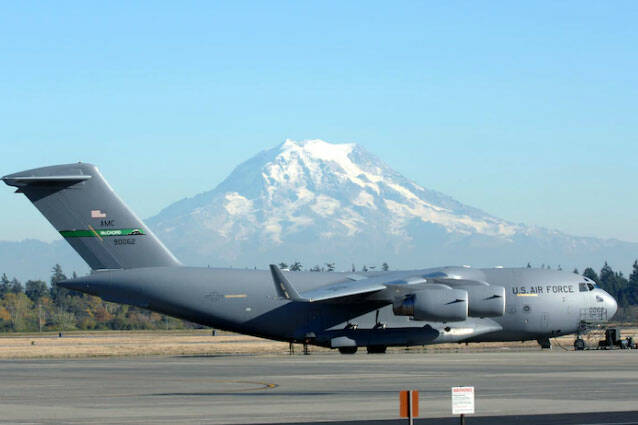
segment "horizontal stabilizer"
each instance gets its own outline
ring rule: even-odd
[[[78,182],[90,179],[93,176],[87,175],[61,175],[57,176],[53,175],[54,176],[15,176],[17,177],[9,176],[3,177],[2,180],[8,185],[17,187],[36,184],[62,184],[74,182]]]

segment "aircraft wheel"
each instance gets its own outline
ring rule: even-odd
[[[577,338],[574,342],[574,348],[576,351],[580,351],[585,350],[585,341],[581,338]]]
[[[387,349],[387,346],[381,345],[377,345],[375,346],[368,346],[367,349],[367,353],[370,354],[385,354]]]
[[[342,354],[355,354],[357,351],[358,347],[356,346],[352,347],[342,347],[338,348],[339,352]]]

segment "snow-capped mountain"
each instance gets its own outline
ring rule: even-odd
[[[396,267],[421,267],[444,264],[505,265],[523,265],[529,262],[580,266],[589,261],[596,265],[607,259],[619,257],[629,262],[638,254],[638,244],[573,237],[554,231],[512,223],[463,204],[441,193],[423,187],[404,177],[356,144],[332,144],[321,140],[287,141],[278,147],[262,152],[240,165],[215,189],[174,203],[149,220],[149,224],[184,263],[262,267],[271,262],[299,260],[308,266],[334,261],[343,268],[352,264],[378,264],[385,261]]]
[[[592,238],[573,237],[556,231],[509,222],[463,204],[441,193],[423,187],[397,173],[376,157],[355,144],[333,144],[318,140],[299,142],[288,140],[279,146],[262,152],[240,165],[214,189],[174,203],[146,222],[184,264],[265,268],[269,263],[299,261],[307,267],[334,261],[340,270],[388,262],[392,268],[415,268],[444,265],[515,266],[549,264],[566,268],[592,266],[598,268],[607,260],[614,268],[627,271],[638,256],[638,244]],[[48,277],[53,264],[60,263],[69,274],[74,270],[83,273],[89,269],[63,240],[47,243],[29,240],[22,242],[0,242],[0,271],[23,280]],[[39,262],[27,261],[36,257]]]

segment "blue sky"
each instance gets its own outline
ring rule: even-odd
[[[45,3],[5,2],[0,8],[0,175],[38,166],[76,161],[95,162],[124,200],[142,217],[152,216],[173,201],[213,188],[240,162],[289,138],[359,143],[409,178],[508,220],[558,229],[567,233],[638,241],[636,182],[638,147],[636,120],[638,109],[638,2],[365,2],[228,2],[124,3],[66,2]],[[2,187],[0,193],[0,240],[18,240],[29,237],[52,240],[58,235],[25,199]]]

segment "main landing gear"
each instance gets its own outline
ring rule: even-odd
[[[383,345],[375,345],[371,346],[367,346],[366,349],[368,354],[385,354],[387,350],[387,346]],[[359,347],[353,346],[351,347],[343,347],[337,348],[341,354],[355,354]]]
[[[552,345],[549,337],[541,337],[537,338],[537,342],[538,342],[542,349],[546,349],[550,350],[552,349]]]
[[[370,354],[385,354],[387,349],[387,346],[383,345],[377,345],[375,346],[368,346],[367,349],[367,353]]]

